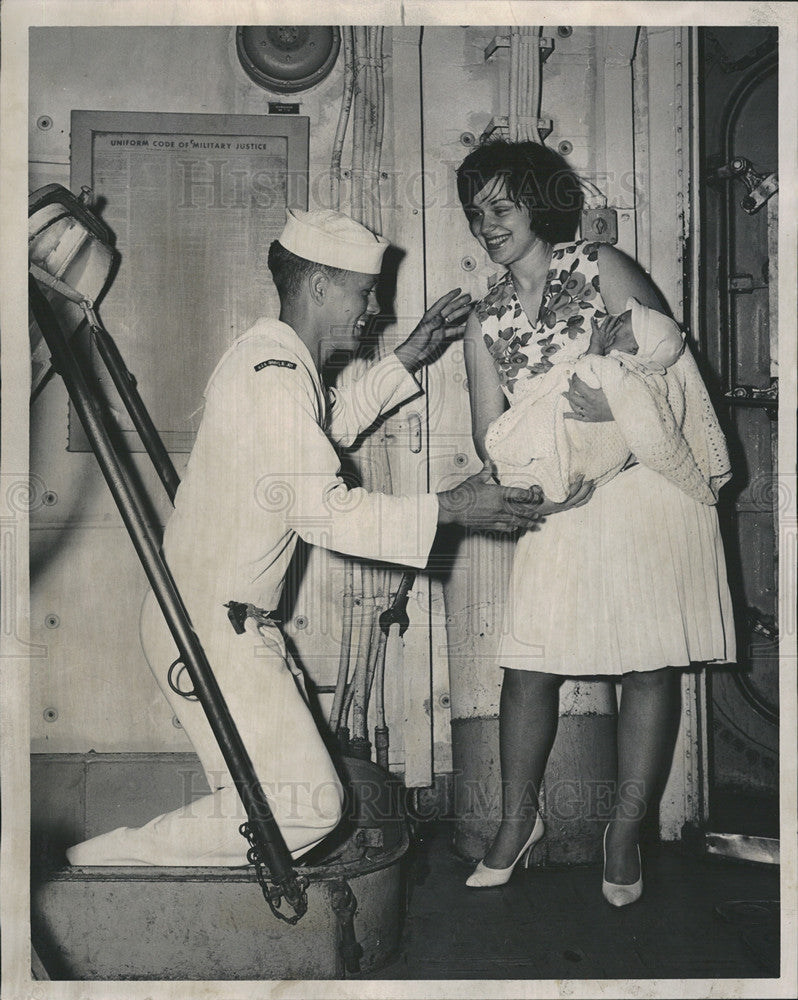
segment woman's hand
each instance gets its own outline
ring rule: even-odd
[[[535,530],[538,525],[542,492],[538,486],[527,488],[506,487],[495,484],[489,471],[485,468],[480,472],[471,476],[452,489],[438,493],[438,525],[458,524],[466,528],[479,531],[512,533],[518,530]]]
[[[571,485],[571,489],[567,498],[559,503],[551,501],[544,496],[537,509],[539,517],[544,517],[550,514],[561,512],[570,508],[580,506],[588,502],[592,496],[595,488],[592,480],[584,481],[582,476]]]
[[[461,294],[461,288],[455,288],[440,298],[425,312],[422,318],[410,335],[394,352],[411,374],[415,374],[419,369],[437,358],[445,347],[462,328],[472,307],[470,294]]]
[[[601,388],[592,388],[575,374],[570,379],[568,392],[561,394],[568,400],[573,412],[567,412],[563,414],[564,418],[569,418],[587,422],[606,422],[614,419],[605,395]]]
[[[537,497],[538,506],[536,510],[538,517],[542,519],[548,514],[557,513],[587,503],[592,496],[595,487],[592,480],[584,481],[584,477],[580,476],[571,483],[569,495],[562,502],[555,502],[547,499],[540,486],[536,485],[529,487],[530,494]],[[489,458],[484,461],[482,471],[476,475],[484,481],[499,483],[495,464]]]

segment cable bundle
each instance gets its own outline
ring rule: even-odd
[[[528,141],[545,142],[538,129],[541,107],[541,88],[540,27],[517,27],[511,29],[510,40],[509,103],[508,126],[510,141]]]
[[[357,221],[378,234],[382,229],[380,169],[384,130],[384,106],[383,27],[356,26],[343,28],[345,57],[344,91],[331,161],[331,196],[333,209],[340,209],[343,147],[350,117],[352,121],[352,144],[350,214]],[[379,612],[389,599],[391,573],[363,563],[348,561],[345,568],[343,606],[342,640],[338,676],[330,717],[330,726],[339,736],[345,748],[357,756],[370,757],[371,745],[368,739],[367,718],[372,685],[377,676],[377,723],[384,730],[384,699],[383,676],[385,645],[380,639]],[[378,434],[367,436],[352,456],[366,490],[392,493],[390,465],[384,438]],[[351,743],[347,724],[350,712],[352,716]],[[381,355],[383,345],[377,340],[377,356]],[[387,766],[387,744],[382,762]],[[354,671],[350,669],[354,652]]]

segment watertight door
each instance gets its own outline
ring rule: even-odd
[[[701,31],[701,122],[704,178],[701,185],[703,298],[701,302],[704,357],[712,369],[716,406],[729,443],[734,477],[722,496],[720,511],[737,622],[738,668],[709,671],[709,828],[768,837],[778,837],[778,579],[777,522],[779,503],[786,500],[779,486],[777,459],[778,328],[777,265],[778,196],[773,190],[778,157],[777,124],[778,111],[776,33],[774,29],[710,28]]]

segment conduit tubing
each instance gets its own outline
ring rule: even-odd
[[[337,679],[329,721],[331,732],[336,733],[342,721],[343,702],[349,670],[349,663],[352,632],[354,585],[353,572],[353,565],[351,560],[346,560],[344,568],[344,579],[341,644],[339,655],[339,663]]]
[[[353,165],[352,216],[369,228],[376,229],[378,224],[379,182],[378,168],[383,123],[382,92],[378,86],[382,36],[376,28],[355,29],[355,74],[356,82],[355,125],[353,132]],[[361,613],[357,626],[357,650],[353,681],[344,704],[352,704],[352,740],[364,756],[369,752],[367,717],[368,713],[369,667],[373,659],[377,625],[376,600],[384,592],[385,572],[369,566],[361,566]],[[383,441],[367,438],[361,446],[358,465],[364,487],[370,490],[386,491],[389,475]]]
[[[375,32],[375,48],[374,57],[377,63],[375,70],[376,82],[376,101],[377,125],[375,166],[377,195],[375,202],[375,231],[382,234],[382,223],[381,200],[379,188],[382,149],[384,137],[384,77],[382,56],[384,33],[384,26],[378,26]]]
[[[336,211],[340,209],[340,198],[341,164],[344,142],[349,122],[353,99],[354,89],[353,48],[352,26],[343,26],[345,63],[344,68],[344,83],[342,104],[334,139],[331,166],[331,207]]]
[[[538,127],[541,111],[541,88],[540,27],[511,28],[510,45],[508,133],[511,141],[528,141],[545,142]]]
[[[508,127],[510,141],[515,142],[519,141],[519,125],[518,121],[519,111],[518,105],[519,89],[519,33],[517,28],[512,28],[510,38],[509,100]]]
[[[353,117],[350,212],[353,218],[375,232],[382,232],[380,185],[381,154],[384,136],[384,82],[382,68],[383,27],[358,27],[345,32],[345,53],[351,52],[351,78],[345,66],[344,97],[333,151],[332,170],[333,198],[340,204],[341,155],[350,109]],[[349,561],[345,574],[341,648],[337,682],[330,717],[331,727],[342,734],[348,729],[350,709],[352,714],[352,746],[360,756],[371,756],[368,735],[368,711],[372,687],[385,646],[379,631],[378,603],[389,598],[390,572],[360,563],[355,568]],[[387,452],[383,438],[365,438],[355,458],[363,486],[370,491],[391,492],[391,478]],[[378,698],[383,698],[381,681],[378,685]],[[384,723],[384,703],[378,707]],[[350,674],[350,663],[354,658],[354,667]],[[377,356],[381,353],[378,341]]]
[[[354,121],[352,137],[352,159],[351,214],[354,219],[367,226],[369,222],[364,190],[367,136],[368,46],[369,28],[362,26],[354,27]],[[356,591],[355,604],[360,610],[356,618],[353,611],[353,649],[355,653],[353,675],[345,702],[347,713],[351,709],[352,716],[351,731],[352,743],[360,744],[359,751],[362,755],[364,738],[363,721],[365,710],[363,703],[363,663],[367,660],[370,628],[366,620],[366,610],[373,596],[370,573],[365,564],[359,563],[355,569]],[[361,449],[365,460],[358,463],[362,485],[369,491],[373,489],[370,463],[367,458],[369,447],[365,442]]]

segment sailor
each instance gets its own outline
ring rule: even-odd
[[[269,265],[281,302],[279,319],[260,319],[226,351],[209,380],[201,425],[164,535],[164,553],[225,700],[292,857],[300,857],[333,830],[341,817],[343,788],[304,698],[300,679],[273,617],[298,537],[345,554],[423,569],[439,525],[456,522],[472,528],[509,531],[534,526],[540,515],[540,497],[530,491],[498,487],[483,473],[439,494],[393,496],[346,485],[331,437],[348,444],[382,414],[422,391],[414,374],[439,352],[450,328],[462,324],[471,305],[456,289],[435,302],[408,338],[383,360],[342,380],[329,397],[318,372],[334,351],[353,351],[368,317],[378,311],[375,290],[387,241],[336,211],[289,211],[282,236],[270,246]],[[200,703],[186,696],[187,675],[173,666],[180,656],[151,592],[141,608],[141,641],[151,669],[199,757],[212,792],[139,828],[119,828],[70,848],[66,856],[73,865],[245,865],[247,844],[238,829],[247,817]]]

